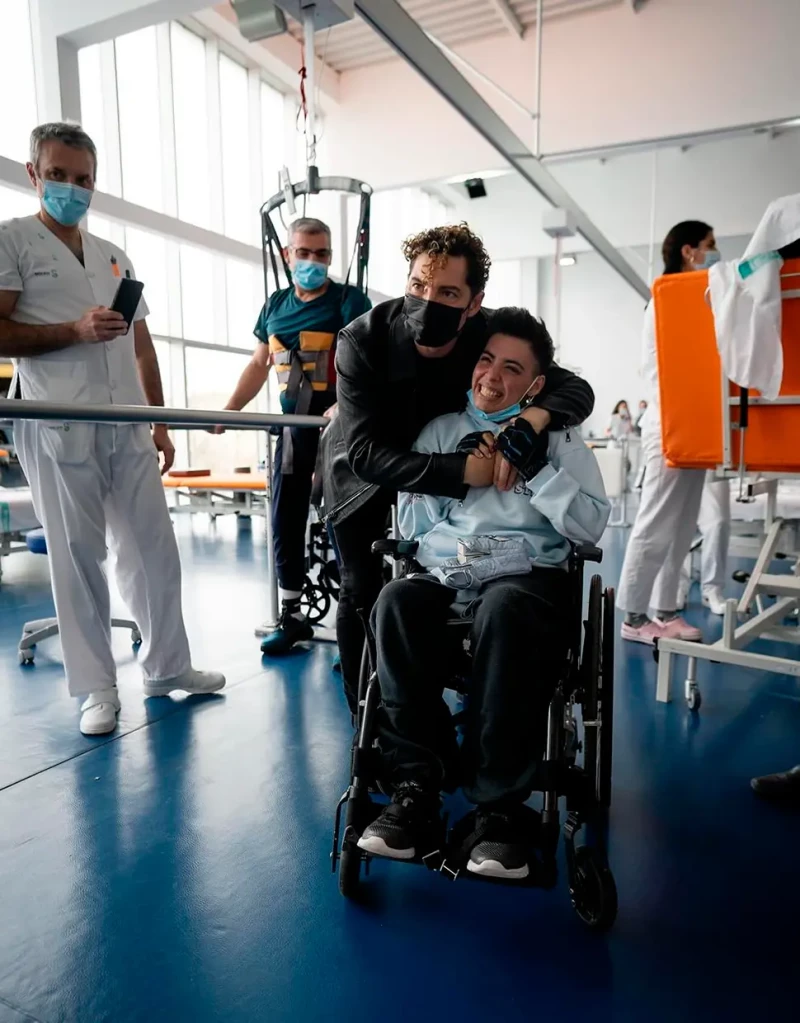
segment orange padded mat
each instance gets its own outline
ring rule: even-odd
[[[670,465],[687,468],[714,468],[723,463],[721,377],[721,362],[717,350],[712,310],[705,299],[709,273],[701,271],[660,277],[653,285],[663,447],[666,460]],[[745,451],[748,470],[766,472],[800,472],[800,406],[751,406]],[[782,330],[784,365],[781,395],[800,395],[800,298],[786,298],[783,303]],[[789,260],[782,269],[782,290],[797,292],[800,287],[800,260]],[[733,464],[738,466],[739,448],[738,431],[732,431]],[[731,408],[732,422],[738,421],[738,407]],[[738,396],[738,388],[730,384],[730,394]],[[751,390],[750,397],[758,396],[759,392]]]
[[[249,477],[246,473],[237,476],[225,477],[204,476],[200,477],[163,477],[164,487],[197,490],[220,490],[262,492],[266,490],[266,479],[260,476]]]

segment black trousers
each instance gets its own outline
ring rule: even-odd
[[[388,781],[393,784],[410,779],[436,791],[461,783],[466,797],[477,805],[522,803],[532,793],[537,767],[544,753],[548,709],[567,650],[570,578],[558,569],[534,569],[529,576],[508,577],[487,583],[474,607],[474,619],[471,629],[471,669],[462,747],[458,750],[452,718],[442,696],[444,685],[452,676],[456,644],[464,638],[461,627],[447,627],[454,591],[432,580],[418,577],[393,581],[382,591],[373,614],[378,653],[378,674],[383,705],[379,718],[379,744]]]
[[[359,675],[365,637],[364,630],[358,611],[362,608],[369,616],[381,590],[383,567],[382,559],[370,552],[374,541],[385,537],[387,520],[394,496],[391,492],[381,490],[350,515],[333,526],[341,579],[336,625],[345,694],[351,711],[356,713]]]
[[[274,456],[272,511],[275,563],[279,586],[285,590],[301,591],[305,581],[306,549],[306,530],[309,513],[312,479],[314,473],[319,442],[319,431],[315,429],[296,428],[291,430],[293,453],[293,473],[283,474],[283,431],[278,435]]]

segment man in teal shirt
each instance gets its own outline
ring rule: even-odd
[[[254,331],[259,343],[225,408],[238,411],[244,408],[264,387],[270,367],[274,367],[278,379],[282,412],[289,414],[325,415],[336,402],[335,347],[338,331],[371,308],[370,299],[357,288],[335,283],[328,276],[332,255],[330,228],[320,220],[302,217],[290,226],[288,246],[284,253],[291,272],[292,286],[273,293],[259,315]],[[296,643],[313,638],[312,628],[300,610],[300,598],[305,576],[305,535],[320,432],[312,429],[284,428],[278,438],[275,451],[272,504],[275,561],[281,604],[279,627],[262,642],[262,653],[279,656],[288,652]]]

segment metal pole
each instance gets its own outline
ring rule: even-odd
[[[542,53],[543,33],[542,29],[543,9],[543,0],[538,0],[537,5],[536,28],[537,61],[536,74],[536,95],[535,106],[536,114],[535,135],[534,154],[538,159],[541,155],[542,87]]]
[[[272,436],[268,429],[266,435],[265,480],[265,507],[266,537],[268,553],[267,578],[268,611],[267,628],[273,628],[277,626],[278,618],[278,592],[277,575],[275,569],[274,536],[273,530],[272,511],[273,462],[272,451]]]
[[[315,56],[314,42],[315,34],[315,3],[303,9],[304,42],[306,77],[306,93],[307,115],[306,129],[307,133],[306,142],[306,149],[307,165],[316,165],[316,111]]]
[[[181,409],[151,406],[55,403],[22,399],[0,399],[0,420],[42,420],[62,422],[116,423],[121,424],[144,423],[162,423],[173,428],[202,428],[220,425],[230,429],[263,430],[273,426],[307,427],[318,428],[328,426],[328,420],[320,416],[235,412],[216,410]]]
[[[658,181],[658,152],[654,150],[652,156],[651,198],[650,219],[650,239],[648,265],[648,283],[652,283],[654,279],[655,255],[655,245],[657,189]]]
[[[556,237],[556,245],[554,267],[554,311],[555,325],[554,338],[556,353],[560,355],[561,310],[561,266],[562,248],[563,242],[560,235]]]

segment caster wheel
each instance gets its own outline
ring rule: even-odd
[[[302,592],[301,599],[301,609],[311,624],[316,624],[323,620],[330,610],[331,604],[331,598],[329,594],[323,587],[307,582]]]
[[[702,697],[698,688],[694,685],[687,684],[686,699],[688,708],[692,711],[698,711],[702,704]]]
[[[362,858],[361,850],[353,843],[345,841],[342,847],[338,867],[338,883],[340,893],[347,898],[354,898],[359,887]]]
[[[28,650],[19,650],[18,655],[19,665],[32,665],[34,662],[34,655],[32,651]]]
[[[142,642],[142,635],[138,629],[131,630],[131,641],[134,646],[139,646]]]
[[[609,930],[617,917],[618,903],[617,891],[612,873],[602,857],[592,848],[584,846],[577,849],[575,853],[575,874],[570,880],[570,896],[573,907],[579,918],[591,930],[601,932]]]

